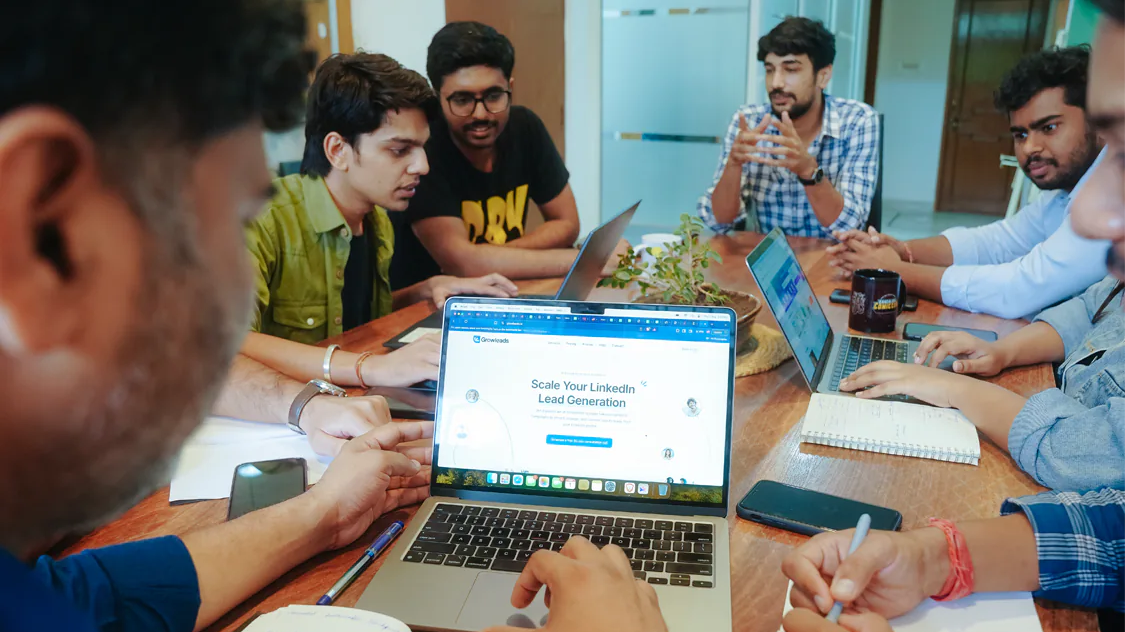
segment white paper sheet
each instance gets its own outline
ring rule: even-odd
[[[291,605],[257,618],[246,628],[245,632],[370,632],[378,631],[395,632],[410,632],[409,628],[402,622],[382,614],[351,608],[328,606]]]
[[[226,418],[211,417],[206,420],[187,441],[180,454],[170,485],[169,502],[228,498],[230,493],[234,470],[238,465],[249,462],[296,457],[305,458],[308,468],[308,480],[310,484],[317,482],[331,460],[320,457],[311,449],[306,436],[297,434],[284,425],[250,422]]]
[[[1043,632],[1030,592],[1009,592],[1004,593],[981,593],[951,602],[937,602],[927,599],[911,612],[889,621],[894,632]],[[791,610],[790,593],[794,584],[790,581],[784,603],[783,616]]]
[[[402,337],[400,340],[403,344],[408,344],[413,342],[428,334],[441,334],[441,328],[434,328],[418,327]]]

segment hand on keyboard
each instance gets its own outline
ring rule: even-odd
[[[942,331],[928,334],[923,340],[915,353],[914,362],[936,368],[950,355],[958,359],[953,363],[953,372],[960,373],[993,376],[1009,366],[1010,362],[999,345],[981,339],[966,332]]]
[[[840,391],[855,392],[857,397],[869,399],[894,395],[906,395],[939,407],[956,407],[954,399],[959,389],[965,389],[976,384],[977,380],[930,367],[885,360],[863,366],[842,380],[839,386]]]
[[[512,605],[521,608],[530,604],[540,589],[546,585],[548,592],[546,597],[550,615],[544,630],[550,632],[666,632],[667,628],[660,611],[656,594],[651,585],[635,579],[629,560],[620,548],[611,544],[600,549],[584,537],[576,536],[569,539],[560,552],[542,550],[534,553],[518,579],[512,597]],[[518,628],[494,627],[485,632],[515,632]]]

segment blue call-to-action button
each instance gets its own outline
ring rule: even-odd
[[[613,442],[611,438],[589,437],[581,436],[559,435],[547,435],[546,442],[549,445],[562,445],[584,447],[611,448]]]

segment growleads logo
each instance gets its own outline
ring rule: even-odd
[[[506,338],[494,338],[477,335],[474,335],[473,338],[474,343],[491,343],[506,344],[510,341]]]
[[[481,336],[477,335],[474,335],[473,338],[474,343],[480,343],[481,341]]]
[[[876,300],[873,306],[873,311],[877,313],[882,312],[897,311],[898,307],[898,303],[897,296],[892,294],[887,294]]]

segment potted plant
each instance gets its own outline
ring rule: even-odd
[[[680,226],[673,232],[680,238],[679,242],[667,244],[663,247],[643,247],[639,250],[630,249],[619,258],[618,266],[612,275],[599,281],[599,287],[626,288],[634,283],[640,288],[641,296],[636,302],[679,305],[726,306],[735,310],[737,321],[737,339],[739,347],[749,341],[751,325],[761,308],[761,302],[751,294],[723,289],[705,281],[704,271],[713,261],[721,263],[721,257],[705,242],[700,239],[703,228],[702,220],[694,216],[683,213]]]

